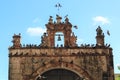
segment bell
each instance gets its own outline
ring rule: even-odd
[[[58,41],[61,41],[61,38],[59,34],[58,37]]]

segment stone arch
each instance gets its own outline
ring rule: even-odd
[[[49,70],[56,69],[65,69],[71,71],[75,73],[81,77],[83,77],[87,80],[93,80],[91,76],[88,74],[86,70],[81,68],[80,66],[66,62],[55,62],[53,63],[49,63],[44,66],[39,67],[36,71],[35,70],[31,76],[31,78],[34,78],[30,80],[34,80],[38,75],[40,75]]]
[[[55,48],[56,47],[64,47],[64,43],[65,37],[63,32],[59,31],[60,32],[56,32],[54,35]],[[59,39],[60,39],[60,40],[59,41]]]

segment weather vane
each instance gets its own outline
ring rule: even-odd
[[[59,3],[58,2],[55,6],[58,10],[58,15],[59,13],[59,9],[63,6]]]

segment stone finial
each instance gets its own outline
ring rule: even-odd
[[[49,23],[53,23],[53,19],[52,18],[54,17],[50,16],[49,21]]]
[[[65,22],[66,23],[70,22],[69,21],[68,17],[66,17]]]
[[[12,42],[13,42],[13,47],[16,48],[20,48],[21,46],[21,41],[20,43],[21,36],[20,32],[18,35],[14,34]]]
[[[102,35],[103,34],[102,31],[101,27],[99,25],[97,29],[96,28],[97,35]]]
[[[65,23],[68,23],[69,22],[68,15],[66,15],[65,18]]]
[[[97,46],[104,46],[104,34],[100,26],[98,26],[98,28],[96,30],[97,34],[96,38],[96,42]]]
[[[56,17],[57,23],[61,23],[61,20],[63,18],[58,15],[56,15]]]

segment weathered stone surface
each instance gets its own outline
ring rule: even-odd
[[[86,80],[114,80],[114,74],[113,59],[112,48],[108,45],[104,45],[104,36],[100,27],[98,27],[97,32],[96,40],[96,44],[94,45],[87,44],[79,46],[76,43],[76,37],[75,35],[71,35],[72,31],[72,26],[67,17],[67,21],[65,23],[61,23],[60,21],[57,23],[50,22],[52,21],[51,17],[50,16],[50,21],[47,25],[46,23],[47,31],[47,33],[46,33],[42,36],[42,40],[40,45],[27,45],[22,46],[20,42],[21,35],[14,35],[13,38],[14,41],[13,44],[14,45],[9,48],[9,80],[36,80],[37,77],[50,70],[55,69],[64,69],[69,70],[73,72]],[[56,32],[63,32],[64,36],[65,36],[64,45],[59,47],[55,47],[55,43],[54,38]]]

